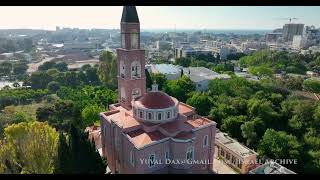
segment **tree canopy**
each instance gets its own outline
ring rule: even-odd
[[[58,137],[58,133],[46,123],[43,123],[34,121],[34,122],[14,124],[10,126],[5,129],[5,139],[3,142],[0,154],[0,162],[2,167],[4,167],[4,173],[41,174],[49,174],[53,173],[54,166],[54,162],[56,157],[57,151]]]

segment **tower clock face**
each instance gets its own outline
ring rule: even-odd
[[[132,34],[131,35],[131,48],[134,49],[138,49],[138,34],[134,34],[136,33]]]

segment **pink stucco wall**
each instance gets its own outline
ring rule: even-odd
[[[126,134],[122,133],[122,129],[115,124],[101,116],[101,125],[103,150],[103,154],[107,159],[108,165],[112,172],[115,172],[116,168],[115,160],[118,156],[120,164],[120,173],[136,173],[141,174],[158,172],[167,173],[171,170],[176,169],[184,170],[181,172],[190,172],[195,173],[203,171],[204,165],[177,164],[165,164],[165,152],[169,150],[170,157],[174,160],[181,160],[186,159],[186,152],[189,147],[194,146],[194,160],[205,160],[208,162],[212,163],[214,151],[215,133],[215,124],[198,130],[194,131],[194,141],[190,142],[176,142],[169,137],[161,142],[146,146],[138,150],[129,139]],[[140,159],[144,160],[148,160],[150,154],[155,154],[157,162],[161,159],[162,164],[157,164],[153,167],[149,168],[146,162],[141,163]],[[115,135],[119,138],[120,142],[119,152],[115,153]],[[134,151],[134,158],[135,162],[133,167],[129,162],[130,158],[130,151]],[[203,148],[203,137],[208,134],[208,146]],[[208,170],[212,168],[212,164],[208,164],[205,168]],[[118,128],[117,134],[114,135],[116,132],[114,128]]]

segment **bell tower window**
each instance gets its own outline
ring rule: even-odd
[[[121,101],[125,101],[126,99],[126,95],[125,90],[122,86],[121,89],[120,93],[121,97]]]
[[[132,61],[131,68],[131,75],[132,79],[137,78],[141,78],[141,66],[139,62],[138,61],[134,61],[133,63]]]
[[[138,88],[136,88],[132,90],[132,95],[134,98],[137,97],[141,96],[141,90]]]
[[[122,61],[120,61],[120,77],[123,78],[125,77],[125,69],[124,62]]]
[[[138,34],[134,33],[132,34],[131,35],[131,48],[134,49],[138,49]]]
[[[125,34],[122,34],[121,39],[121,45],[124,50],[125,48]]]

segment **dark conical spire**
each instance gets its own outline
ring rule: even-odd
[[[134,6],[124,6],[122,14],[121,22],[135,23],[139,23],[139,20],[138,15],[136,9],[136,7]]]

